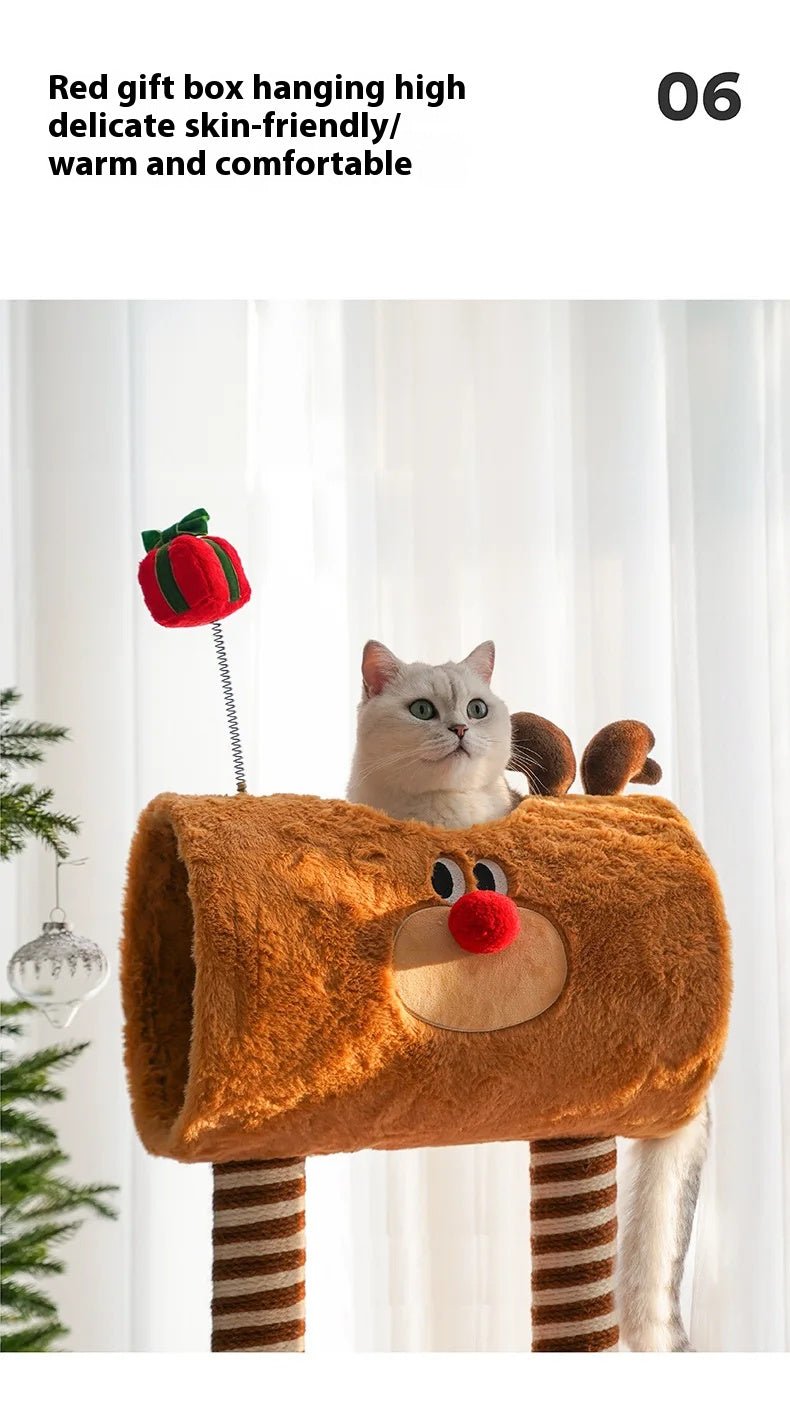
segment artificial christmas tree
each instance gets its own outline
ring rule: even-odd
[[[4,1042],[0,1055],[1,1088],[0,1107],[2,1118],[0,1180],[0,1351],[45,1351],[69,1332],[61,1323],[55,1302],[38,1286],[38,1279],[63,1273],[64,1265],[55,1253],[59,1245],[78,1230],[83,1220],[73,1215],[91,1210],[105,1217],[117,1217],[105,1196],[114,1191],[114,1186],[99,1184],[78,1185],[63,1176],[62,1169],[69,1157],[60,1150],[56,1131],[39,1113],[39,1107],[63,1100],[65,1092],[52,1078],[77,1058],[88,1043],[45,1048],[17,1058],[5,1043],[22,1035],[24,1014],[33,1011],[24,1003],[1,1003],[0,1008],[0,1036]]]
[[[66,1093],[52,1078],[74,1061],[88,1044],[48,1047],[19,1056],[7,1044],[24,1036],[24,1018],[34,1010],[24,1002],[0,1003],[0,1071],[2,1078],[0,1095],[0,1350],[4,1351],[46,1351],[69,1332],[61,1322],[55,1302],[39,1285],[40,1279],[60,1274],[65,1268],[55,1250],[79,1229],[83,1220],[73,1215],[91,1211],[110,1218],[117,1215],[105,1197],[115,1186],[99,1184],[75,1184],[61,1173],[69,1158],[59,1147],[56,1130],[40,1115],[39,1107],[61,1101]],[[68,731],[58,726],[9,718],[20,697],[14,689],[0,691],[0,857],[6,859],[22,851],[28,840],[34,837],[55,852],[60,862],[68,854],[62,837],[79,831],[76,819],[51,809],[52,790],[11,781],[11,768],[42,763],[44,745],[63,740]]]

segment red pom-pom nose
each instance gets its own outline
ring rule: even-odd
[[[448,920],[450,930],[457,943],[465,950],[472,953],[494,953],[506,947],[514,940],[520,929],[520,919],[517,907],[508,896],[492,891],[485,890],[466,893],[457,900],[450,909]]]

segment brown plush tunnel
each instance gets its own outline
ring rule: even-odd
[[[715,876],[690,826],[671,803],[661,798],[530,797],[504,819],[455,832],[394,820],[366,807],[308,797],[161,797],[150,803],[140,818],[130,857],[122,949],[126,1060],[137,1130],[149,1151],[187,1161],[269,1159],[339,1151],[585,1135],[661,1136],[682,1125],[699,1109],[724,1045],[731,984],[728,931]]]

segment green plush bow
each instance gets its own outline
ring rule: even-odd
[[[208,521],[210,516],[204,508],[198,508],[190,513],[181,520],[162,531],[156,530],[147,530],[142,532],[142,541],[147,552],[171,541],[177,536],[183,534],[188,534],[196,536],[207,534]]]

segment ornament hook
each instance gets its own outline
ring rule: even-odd
[[[49,916],[50,920],[54,919],[56,911],[59,911],[63,921],[66,921],[66,912],[60,904],[59,893],[59,873],[60,867],[65,865],[74,866],[85,864],[89,859],[89,857],[71,860],[64,858],[57,858],[55,867],[56,871],[55,884],[55,905],[51,911]]]

